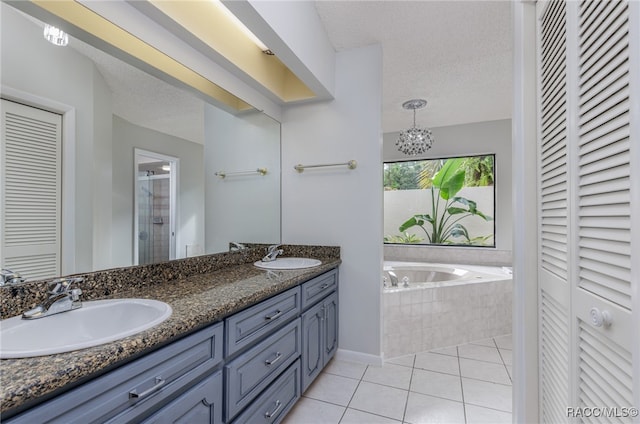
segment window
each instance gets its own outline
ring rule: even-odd
[[[494,171],[495,155],[474,156],[446,158],[384,163],[384,242],[388,244],[446,245],[495,247],[495,224],[494,220],[495,206]]]

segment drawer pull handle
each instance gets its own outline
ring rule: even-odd
[[[270,366],[274,364],[279,361],[282,357],[282,353],[277,351],[274,358],[269,360],[265,360],[265,364],[268,366]]]
[[[165,385],[166,381],[160,377],[155,377],[155,385],[148,389],[140,393],[137,393],[137,389],[131,390],[129,393],[129,399],[135,399],[136,401],[142,399],[158,390]]]
[[[278,310],[273,313],[273,314],[265,316],[265,320],[271,320],[275,319],[281,315],[282,313],[282,311],[280,310]]]
[[[329,283],[325,283],[319,288],[322,290],[323,290],[329,287],[330,285]]]
[[[264,412],[266,413],[264,415],[266,419],[274,417],[280,409],[282,405],[282,403],[278,400],[277,399],[275,403],[276,407],[273,411],[269,412]]]

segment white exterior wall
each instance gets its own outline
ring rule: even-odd
[[[403,223],[416,214],[431,214],[432,205],[430,188],[423,190],[402,190],[384,191],[384,235],[400,235],[398,227]],[[487,216],[494,217],[493,186],[488,187],[466,187],[459,191],[457,195],[476,202],[478,210]],[[468,216],[459,221],[468,231],[471,238],[481,236],[485,236],[493,233],[494,220],[486,221],[477,216]],[[427,234],[417,226],[406,231],[410,234],[414,234],[423,239],[422,243],[428,243]],[[444,210],[445,200],[440,198],[438,217],[441,217]],[[462,242],[463,238],[451,238],[452,241]],[[430,224],[426,223],[425,228],[431,233]],[[465,207],[460,204],[453,204],[453,206]],[[433,194],[438,198],[438,191]],[[451,222],[457,217],[453,215]]]

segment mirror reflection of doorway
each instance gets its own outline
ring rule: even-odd
[[[175,226],[176,204],[176,179],[178,163],[177,158],[143,150],[135,149],[135,170],[134,233],[134,264],[142,265],[156,263],[173,259],[177,256],[175,250],[176,242]]]

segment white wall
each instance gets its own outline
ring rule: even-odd
[[[254,112],[235,116],[213,106],[205,104],[205,137],[204,156],[206,165],[205,174],[205,202],[206,206],[205,245],[206,252],[218,252],[228,250],[230,241],[265,243],[277,243],[281,240],[280,227],[280,124],[262,113]],[[263,176],[258,174],[228,176],[222,179],[214,175],[218,171],[232,172],[254,170],[258,168],[267,168],[267,174]]]
[[[377,359],[381,353],[380,304],[382,245],[382,166],[381,142],[382,51],[378,45],[337,53],[336,59],[335,101],[287,107],[283,113],[282,130],[282,219],[284,243],[335,245],[341,247],[342,264],[340,268],[340,350],[359,352],[362,359]],[[316,164],[344,162],[352,159],[359,161],[357,169],[333,168],[309,169],[300,174],[292,168],[297,164]]]
[[[414,215],[427,213],[431,215],[433,204],[431,194],[431,189],[414,189],[410,190],[394,190],[384,191],[384,237],[391,235],[401,235],[398,227]],[[494,217],[494,199],[493,186],[487,187],[464,187],[456,195],[477,202],[477,210],[489,217]],[[471,215],[461,219],[459,223],[466,228],[471,238],[491,235],[494,231],[494,220],[485,220],[478,216]],[[428,243],[427,233],[421,228],[416,226],[407,230],[407,234],[414,234],[422,239],[422,243]],[[439,193],[435,191],[436,204],[439,205],[437,216],[441,217],[445,212],[445,201],[439,197]],[[462,243],[465,238],[452,238],[451,241]],[[431,225],[427,223],[424,227],[431,234]],[[493,240],[489,239],[487,244],[492,244]],[[458,203],[453,206],[463,206]]]
[[[111,99],[100,95],[108,91],[102,78],[91,61],[70,48],[60,48],[49,43],[42,37],[42,28],[27,19],[12,8],[2,2],[2,32],[1,41],[2,85],[74,108],[76,115],[75,140],[75,157],[84,159],[75,162],[75,199],[74,212],[75,252],[63,252],[63,263],[69,262],[65,255],[74,255],[75,268],[63,269],[63,273],[88,271],[94,269],[93,258],[110,256],[108,244],[104,243],[104,236],[109,233],[110,216],[100,208],[109,208],[109,199],[100,198],[99,194],[110,189],[106,168],[110,168],[110,135],[103,130],[111,125]],[[63,179],[69,169],[68,164],[63,164]],[[70,230],[63,228],[63,232]]]
[[[113,114],[113,193],[112,260],[108,267],[128,266],[132,265],[133,249],[134,185],[134,147],[179,158],[178,196],[176,228],[177,232],[176,245],[176,257],[185,257],[186,245],[204,245],[204,180],[203,145],[135,125]]]
[[[398,132],[384,134],[384,142],[383,153],[384,161],[390,161],[427,158],[436,158],[494,153],[496,157],[495,169],[496,209],[494,216],[496,227],[496,256],[509,257],[512,249],[512,185],[511,120],[492,121],[431,128],[435,140],[432,148],[423,155],[412,157],[406,155],[398,151],[395,143],[399,135]],[[432,249],[439,249],[434,247],[420,247],[426,252]],[[408,114],[408,126],[412,117]],[[420,124],[419,114],[416,122]]]

